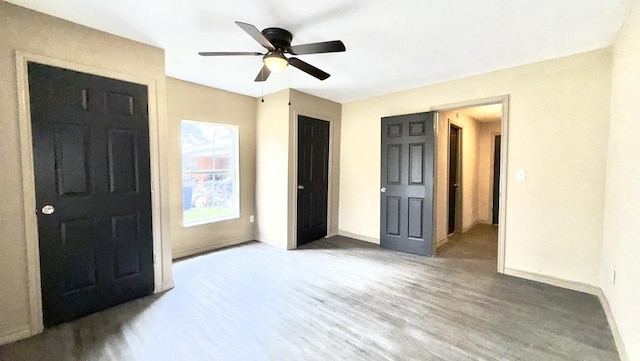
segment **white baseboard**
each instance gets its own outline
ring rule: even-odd
[[[279,249],[288,250],[288,246],[286,243],[283,248],[283,246],[282,242],[279,242],[275,240],[268,238],[266,238],[260,235],[256,235],[254,239],[254,240]]]
[[[167,291],[174,288],[175,286],[174,282],[172,279],[170,280],[162,282],[161,289],[156,291],[155,293],[158,293]]]
[[[574,281],[570,281],[549,276],[518,270],[507,268],[505,268],[505,274],[534,281],[548,284],[559,287],[577,291],[597,296],[604,310],[621,361],[630,361],[616,322],[607,299],[601,288],[596,286]]]
[[[601,291],[599,287],[584,283],[566,280],[550,276],[530,272],[508,268],[505,268],[504,274],[534,281],[544,283],[563,288],[581,292],[598,296]]]
[[[326,237],[327,238],[333,237],[339,235],[339,233],[337,232],[330,232],[332,233],[328,233]]]
[[[240,238],[226,241],[225,241],[199,247],[196,247],[178,251],[172,253],[172,259],[176,259],[190,256],[210,251],[217,249],[231,246],[247,242],[254,240],[254,236],[249,236]]]
[[[468,226],[467,227],[463,227],[462,232],[463,233],[465,233],[466,232],[480,222],[477,221],[477,220],[473,222]]]
[[[380,244],[380,240],[377,238],[370,237],[345,231],[339,230],[338,235],[363,241],[376,244]]]
[[[447,237],[444,238],[436,241],[436,248],[440,247],[447,243],[449,240],[449,238]]]
[[[30,329],[26,328],[27,329],[23,329],[16,331],[11,332],[5,335],[0,336],[0,345],[2,345],[17,341],[23,339],[27,338],[33,335]]]
[[[626,351],[626,349],[622,338],[608,301],[602,289],[598,289],[598,293],[597,295],[603,308],[607,318],[609,326],[613,336],[619,356],[622,361],[629,361],[629,357]]]

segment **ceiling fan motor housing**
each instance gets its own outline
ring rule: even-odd
[[[274,47],[279,50],[285,50],[291,46],[292,38],[293,38],[292,34],[288,31],[284,29],[280,28],[267,28],[261,31],[261,32]]]

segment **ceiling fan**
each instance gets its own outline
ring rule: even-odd
[[[289,65],[297,68],[321,80],[326,79],[331,75],[297,58],[293,57],[288,58],[283,54],[299,55],[338,52],[344,52],[346,49],[343,43],[339,40],[298,45],[291,46],[293,35],[285,29],[272,27],[260,31],[253,25],[236,21],[235,23],[257,41],[261,45],[269,51],[265,54],[258,52],[198,52],[202,56],[263,56],[263,61],[264,65],[255,79],[256,82],[262,82],[266,80],[272,72],[278,72],[283,70]]]

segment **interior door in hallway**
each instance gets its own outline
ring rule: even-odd
[[[448,234],[454,233],[458,228],[459,230],[461,222],[459,219],[460,215],[460,211],[459,207],[460,203],[460,178],[461,144],[461,129],[455,125],[449,124],[449,143],[448,186]]]
[[[423,113],[388,117],[381,119],[381,143],[380,236],[381,247],[394,250],[423,255],[431,255],[433,251],[434,158],[434,126],[436,119],[436,112]]]
[[[329,122],[300,115],[298,119],[298,172],[297,215],[297,246],[325,237],[327,233],[328,199],[329,138]]]
[[[492,219],[492,224],[498,224],[499,218],[499,208],[500,176],[500,170],[501,148],[501,135],[496,135],[494,139],[494,151],[493,182]]]
[[[51,326],[74,319],[153,292],[153,246],[151,226],[151,206],[149,128],[147,110],[147,88],[144,86],[29,62],[28,69],[32,129],[43,312],[45,326]]]

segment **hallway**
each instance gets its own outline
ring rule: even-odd
[[[490,260],[495,267],[497,257],[498,239],[498,227],[494,225],[484,224],[476,224],[467,231],[461,234],[457,232],[449,237],[449,241],[437,248],[436,256],[442,258],[465,259],[486,260]]]

